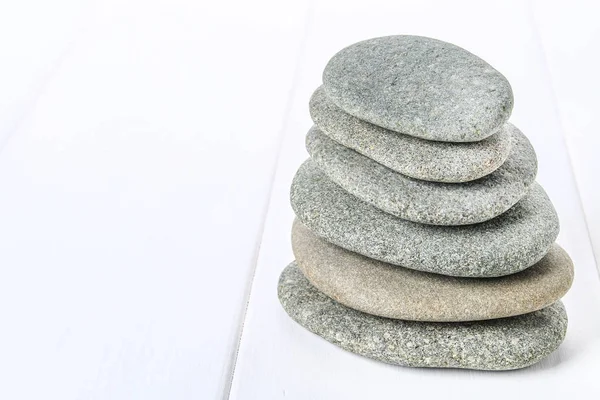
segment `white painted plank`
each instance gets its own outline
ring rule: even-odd
[[[88,33],[79,40],[4,149],[0,161],[0,266],[0,316],[3,326],[0,335],[0,398],[106,399],[215,399],[227,392],[251,275],[272,179],[273,169],[306,16],[305,1],[291,6],[274,1],[225,3],[128,1],[96,4]]]
[[[84,29],[88,20],[90,8],[90,0],[58,0],[49,2],[42,0],[20,0],[20,1],[0,3],[0,149],[10,135],[43,90],[46,82],[56,70],[77,39],[78,33]]]
[[[568,3],[556,1],[534,1],[533,12],[550,71],[560,116],[580,194],[597,261],[600,256],[600,187],[597,182],[600,171],[600,159],[597,154],[600,147],[600,137],[598,130],[597,114],[600,109],[600,50],[600,28],[597,23],[600,16],[600,2],[576,0]]]
[[[231,399],[352,399],[400,397],[413,398],[501,399],[512,398],[596,398],[600,393],[597,371],[600,367],[600,287],[580,205],[552,96],[549,77],[527,4],[520,2],[505,2],[491,6],[489,2],[419,2],[397,4],[370,2],[319,3],[313,13],[299,84],[294,100],[273,191],[234,376]],[[398,33],[423,34],[456,43],[483,57],[505,74],[512,83],[516,100],[512,120],[530,138],[538,153],[539,167],[538,181],[545,187],[561,218],[562,228],[558,241],[571,255],[576,266],[576,278],[572,290],[564,299],[570,318],[569,333],[560,350],[538,365],[524,370],[504,373],[491,373],[455,370],[434,370],[402,368],[383,364],[345,352],[301,328],[286,315],[277,300],[276,289],[279,273],[292,259],[289,234],[293,215],[288,198],[289,186],[296,169],[307,156],[303,146],[304,136],[311,123],[306,106],[312,91],[320,82],[321,71],[330,56],[345,45],[365,38]]]

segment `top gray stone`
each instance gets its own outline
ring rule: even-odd
[[[400,133],[431,140],[455,142],[469,142],[482,140],[496,132],[509,118],[513,105],[512,89],[504,76],[479,57],[455,45],[426,37],[400,35],[375,38],[357,43],[343,49],[330,60],[323,73],[324,88],[329,98],[344,111],[358,118]]]
[[[471,181],[490,174],[500,167],[507,158],[511,148],[510,123],[505,124],[498,132],[483,140],[476,142],[460,143],[433,141],[402,134],[380,127],[347,114],[333,103],[326,95],[321,86],[311,96],[309,109],[311,117],[320,130],[335,141],[397,172],[410,177],[427,181],[454,183]]]

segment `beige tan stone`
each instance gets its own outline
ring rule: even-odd
[[[542,309],[560,299],[570,288],[573,278],[573,264],[566,252],[555,243],[539,262],[519,273],[495,278],[460,278],[417,271],[371,259],[344,249],[319,238],[296,219],[292,231],[292,245],[298,266],[306,277],[317,289],[343,305],[363,312],[389,318],[420,321],[437,321],[441,322],[485,320],[519,315]]]

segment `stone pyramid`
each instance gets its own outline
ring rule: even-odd
[[[560,299],[569,289],[573,279],[573,264],[564,250],[554,243],[560,229],[557,214],[542,187],[535,182],[537,163],[535,151],[525,135],[508,121],[513,105],[512,89],[504,76],[480,58],[459,47],[435,39],[413,36],[390,36],[359,42],[338,52],[325,67],[322,84],[310,98],[310,114],[315,124],[308,133],[305,144],[311,157],[300,166],[291,186],[291,203],[297,217],[292,229],[292,242],[295,259],[281,274],[278,292],[283,309],[300,325],[343,349],[381,361],[404,366],[508,370],[530,366],[556,350],[565,337],[568,319]]]

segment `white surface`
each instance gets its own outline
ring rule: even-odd
[[[8,136],[16,129],[22,118],[28,113],[50,78],[57,70],[77,39],[78,34],[84,27],[87,20],[88,1],[64,0],[46,2],[35,0],[20,0],[16,2],[2,2],[0,8],[0,149]]]
[[[595,172],[600,172],[594,118],[599,105],[597,7],[591,2],[422,2],[303,2],[81,1],[60,0],[53,3],[29,1],[0,6],[0,140],[9,137],[0,154],[0,319],[0,398],[89,399],[317,399],[399,397],[438,398],[598,398],[600,394],[600,285],[588,234],[599,244],[600,212]],[[293,214],[288,201],[289,185],[296,168],[305,159],[304,136],[311,124],[307,104],[328,58],[343,46],[368,37],[401,33],[430,35],[468,48],[502,71],[512,83],[516,100],[512,120],[534,142],[540,165],[538,180],[546,188],[562,220],[561,242],[576,263],[576,282],[564,301],[571,319],[567,339],[558,352],[534,368],[506,373],[409,369],[389,366],[347,353],[298,327],[282,310],[275,296],[278,274],[292,259],[289,235]]]
[[[269,15],[248,17],[256,3],[244,7],[179,5],[138,2],[105,9],[98,5],[82,34],[9,139],[0,158],[0,261],[3,269],[0,284],[0,399],[170,399],[219,398],[228,387],[259,236],[267,203],[275,159],[304,24],[304,8],[282,8],[278,20]],[[278,4],[263,4],[277,11]]]
[[[600,135],[598,131],[597,116],[600,109],[600,38],[600,30],[597,23],[600,12],[600,2],[590,0],[576,3],[566,8],[563,1],[536,1],[534,5],[536,26],[538,26],[547,62],[551,75],[558,112],[568,148],[571,154],[572,164],[587,219],[587,226],[591,237],[597,261],[600,257],[600,188],[598,184],[600,171],[600,158],[597,153],[600,148]]]

